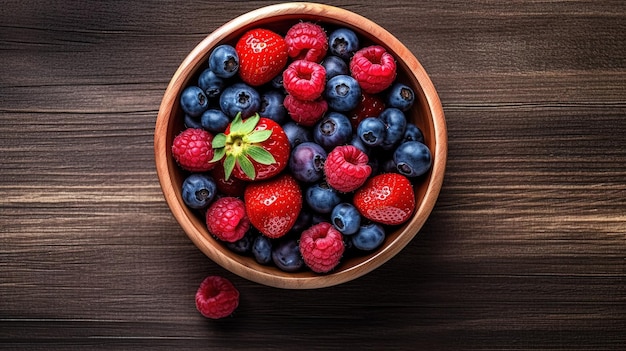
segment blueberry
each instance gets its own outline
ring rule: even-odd
[[[414,102],[415,96],[414,92],[412,88],[404,84],[400,83],[394,83],[388,90],[386,102],[388,107],[392,107],[397,108],[403,111],[409,110],[412,106]]]
[[[415,124],[409,123],[408,123],[406,127],[406,129],[402,139],[402,142],[411,141],[418,141],[423,143],[424,141],[424,137],[422,131]]]
[[[386,126],[384,122],[379,118],[375,117],[367,117],[361,121],[357,127],[357,135],[362,141],[366,145],[370,147],[374,147],[380,145],[384,141],[386,132]]]
[[[209,109],[203,113],[201,117],[201,124],[203,128],[214,133],[219,133],[224,132],[231,120],[224,112],[218,109]]]
[[[223,44],[216,47],[211,53],[209,59],[209,67],[218,77],[225,78],[233,77],[237,73],[239,66],[239,58],[235,48],[227,44]]]
[[[257,235],[253,230],[249,230],[242,238],[234,242],[226,242],[225,245],[232,251],[242,255],[250,253],[252,249],[253,243]]]
[[[349,143],[351,145],[356,147],[367,155],[369,156],[371,152],[371,148],[365,144],[361,138],[356,134],[355,134]]]
[[[211,203],[215,196],[216,192],[216,184],[212,177],[198,173],[190,174],[183,182],[182,187],[182,197],[185,204],[189,207],[195,209],[201,209],[206,207]]]
[[[404,113],[399,109],[390,107],[392,108],[385,108],[378,117],[382,120],[386,127],[386,131],[384,141],[379,145],[385,150],[390,150],[397,146],[403,137],[406,129],[407,122]]]
[[[327,81],[325,91],[325,98],[328,104],[329,108],[336,111],[345,112],[352,110],[357,107],[361,99],[361,88],[357,81],[349,75],[337,75]]]
[[[351,235],[357,232],[360,226],[361,220],[361,216],[359,212],[353,204],[344,202],[345,203],[341,203],[334,207],[331,213],[331,222],[336,229],[345,235]]]
[[[276,75],[270,82],[270,86],[281,91],[285,92],[284,86],[283,83],[283,78],[282,71],[281,73]]]
[[[382,166],[382,171],[386,173],[395,173],[399,172],[397,170],[395,161],[392,158],[385,160]]]
[[[352,56],[359,48],[359,41],[358,37],[355,32],[347,28],[339,28],[330,33],[328,40],[329,46],[329,50],[332,54],[340,57],[345,60],[349,60]]]
[[[348,65],[342,58],[332,55],[328,55],[320,64],[325,68],[326,72],[326,79],[328,80],[338,75],[349,75],[350,73]]]
[[[385,233],[384,228],[379,224],[375,223],[372,223],[361,226],[355,234],[351,236],[352,242],[355,248],[364,251],[371,251],[379,247],[383,242],[385,238]]]
[[[298,145],[292,150],[288,165],[293,177],[300,181],[307,183],[312,183],[321,180],[324,175],[324,165],[327,155],[326,151],[318,144],[311,142],[305,142]]]
[[[180,98],[181,107],[185,113],[192,117],[199,117],[208,107],[208,98],[200,87],[191,85],[193,86],[186,87],[183,91]]]
[[[299,270],[303,268],[304,264],[299,248],[298,242],[294,239],[290,239],[279,242],[278,244],[272,251],[272,259],[275,265],[280,269],[287,272],[294,272]]]
[[[184,127],[187,128],[192,128],[199,129],[203,128],[199,120],[198,119],[187,114],[185,114],[184,121]]]
[[[332,209],[342,201],[337,191],[329,186],[326,182],[320,182],[310,186],[306,189],[305,200],[310,208],[319,213],[326,214],[331,213]]]
[[[277,90],[270,90],[261,94],[261,105],[259,111],[258,111],[261,116],[271,119],[277,123],[282,125],[286,120],[288,116],[287,111],[283,103],[285,96],[283,93]]]
[[[261,105],[260,96],[256,90],[247,84],[239,82],[232,85],[224,89],[224,90],[220,96],[220,107],[225,114],[234,119],[237,113],[241,112],[241,117],[246,118],[257,112]]]
[[[345,115],[334,111],[329,113],[316,124],[313,131],[313,137],[314,141],[321,145],[326,151],[331,151],[335,146],[347,144],[352,139],[352,127],[350,121]]]
[[[263,235],[259,235],[254,239],[251,250],[253,255],[255,259],[258,263],[266,265],[272,262],[272,241],[267,237]]]
[[[291,231],[296,233],[300,233],[305,230],[311,226],[312,218],[313,217],[311,211],[310,212],[308,208],[303,208],[300,212],[294,224],[291,229]]]
[[[399,145],[394,152],[393,157],[398,172],[408,177],[417,177],[422,175],[430,169],[432,162],[431,152],[425,144],[417,141],[408,141]]]
[[[292,121],[289,121],[282,125],[283,130],[287,136],[289,142],[292,149],[299,144],[305,142],[313,140],[312,134],[310,130]]]
[[[200,75],[198,79],[198,86],[204,91],[206,96],[211,99],[218,97],[221,92],[225,84],[223,79],[219,77],[210,69],[205,69]]]

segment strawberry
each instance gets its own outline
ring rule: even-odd
[[[264,235],[270,238],[278,238],[284,236],[293,226],[298,218],[302,205],[302,193],[298,183],[291,175],[285,173],[271,179],[260,182],[253,182],[248,185],[244,193],[244,200],[246,212],[251,224],[256,228]]]
[[[212,146],[214,150],[214,157],[211,163],[221,160],[224,168],[224,179],[229,180],[231,174],[236,178],[244,180],[261,180],[270,178],[281,172],[287,165],[291,150],[288,138],[281,126],[273,120],[255,115],[243,120],[239,112],[223,133],[217,134],[213,139]]]
[[[235,49],[239,57],[240,65],[238,73],[243,81],[252,86],[259,86],[269,82],[282,71],[287,63],[288,59],[287,45],[283,37],[272,31],[265,29],[257,28],[247,32],[240,38],[236,44]]]
[[[355,109],[354,109],[347,115],[353,127],[353,130],[356,130],[360,122],[364,119],[368,117],[377,117],[385,108],[385,104],[383,100],[380,96],[374,94],[362,93],[361,99],[359,103]]]
[[[372,221],[389,225],[396,225],[401,224],[410,218],[415,209],[416,203],[412,185],[408,178],[398,173],[384,173],[371,178],[360,188],[355,192],[353,200],[354,205],[361,214]]]

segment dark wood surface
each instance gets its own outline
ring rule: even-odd
[[[413,349],[508,349],[617,350],[626,348],[626,4],[622,1],[402,1],[328,2],[369,17],[397,36],[420,60],[439,91],[448,123],[449,149],[447,173],[438,203],[423,229],[399,255],[365,277],[328,289],[296,291],[270,288],[239,278],[211,262],[191,243],[172,216],[162,196],[153,161],[153,131],[160,100],[172,74],[191,49],[209,33],[231,18],[273,1],[8,1],[1,3],[0,40],[0,349],[56,350],[141,349],[157,350],[328,349],[380,350]],[[208,274],[224,275],[241,290],[241,304],[233,317],[217,322],[205,319],[196,311],[193,297],[200,281]]]

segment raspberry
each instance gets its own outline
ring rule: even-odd
[[[353,130],[357,130],[359,123],[364,119],[368,117],[377,117],[386,108],[385,104],[383,100],[379,95],[375,95],[366,93],[362,93],[360,102],[355,109],[354,109],[347,115],[353,128]]]
[[[314,62],[303,60],[297,60],[292,62],[283,73],[283,84],[286,91],[297,99],[310,101],[315,100],[320,97],[325,88],[326,78],[326,73],[323,66]]]
[[[345,249],[342,234],[328,222],[321,222],[302,232],[300,239],[299,245],[302,257],[306,265],[313,271],[319,273],[327,273],[336,267],[339,263]]]
[[[212,169],[217,163],[210,163],[213,157],[214,153],[212,146],[213,135],[203,129],[187,128],[176,136],[173,141],[172,152],[174,158],[183,169],[193,172],[203,172]]]
[[[291,95],[287,95],[284,100],[283,103],[293,121],[303,126],[311,127],[317,123],[327,111],[328,107],[327,102],[321,98],[311,101],[301,100],[296,98]]]
[[[362,151],[356,147],[351,145],[336,146],[327,156],[324,166],[324,170],[326,177],[326,182],[333,188],[341,192],[350,192],[358,188],[365,183],[371,173],[371,168],[368,164],[368,156]]]
[[[350,70],[352,75],[358,82],[364,92],[374,94],[382,91],[389,87],[395,79],[396,75],[396,64],[393,56],[386,51],[382,46],[374,45],[363,48],[356,52],[350,62]]]
[[[246,214],[245,209],[244,202],[238,198],[232,197],[224,197],[216,200],[211,204],[206,213],[206,224],[209,232],[221,240],[228,242],[234,242],[244,237],[250,226],[250,222]]]
[[[239,302],[239,292],[230,281],[225,278],[218,276],[207,276],[201,283],[196,293],[195,298],[196,307],[203,316],[213,319],[219,319],[231,315],[238,306]]]
[[[291,27],[286,34],[285,38],[288,48],[288,54],[291,58],[298,59],[302,59],[319,63],[325,56],[328,49],[328,40],[324,29],[320,26],[310,22],[300,22]]]

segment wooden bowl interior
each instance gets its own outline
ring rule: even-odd
[[[243,15],[227,23],[212,33],[195,48],[183,62],[173,77],[162,101],[155,130],[155,158],[158,174],[165,197],[175,217],[194,244],[209,257],[226,269],[247,279],[270,286],[293,289],[318,288],[339,284],[359,277],[378,267],[399,252],[417,233],[431,212],[442,184],[447,152],[447,140],[444,117],[440,102],[432,83],[415,57],[409,50],[387,31],[364,17],[345,10],[326,5],[306,3],[286,3],[266,7]],[[424,134],[425,142],[432,152],[434,162],[430,172],[414,187],[418,206],[415,215],[410,221],[388,234],[382,247],[368,255],[348,257],[331,273],[322,275],[307,271],[288,273],[271,266],[260,265],[251,257],[240,255],[231,251],[208,233],[202,215],[186,207],[181,198],[181,185],[187,174],[177,166],[171,154],[172,139],[183,129],[184,115],[178,104],[179,95],[185,86],[197,80],[198,75],[205,67],[212,48],[224,43],[233,44],[245,31],[257,27],[263,27],[284,34],[290,26],[302,20],[314,21],[326,28],[328,32],[339,26],[349,27],[358,33],[364,45],[375,44],[382,45],[394,55],[398,64],[398,80],[413,87],[416,94],[416,102],[411,110],[406,113],[408,119],[419,126]]]

